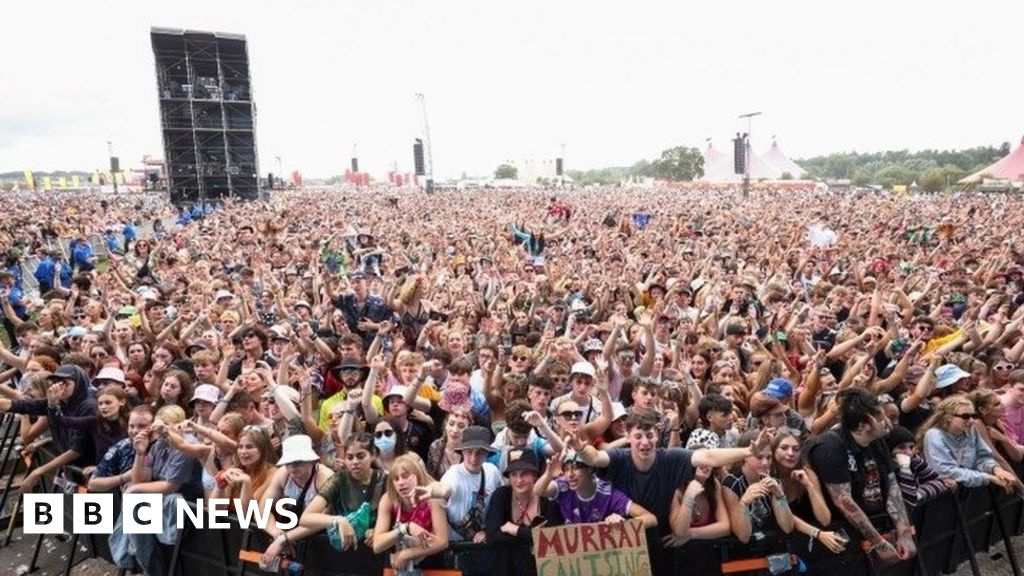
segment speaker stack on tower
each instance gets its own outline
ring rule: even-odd
[[[176,205],[204,203],[226,197],[256,201],[261,195],[255,132],[255,110],[250,79],[246,40],[243,35],[160,28],[151,28],[151,41],[155,59],[158,92],[170,201]],[[273,178],[268,177],[271,188]]]

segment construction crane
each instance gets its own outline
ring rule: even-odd
[[[433,169],[431,143],[428,116],[425,101],[425,97],[423,93],[416,93],[415,98],[419,106],[419,111],[422,123],[422,136],[424,152],[424,157],[426,184],[425,189],[427,193],[433,193]]]

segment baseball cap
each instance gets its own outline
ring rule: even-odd
[[[571,375],[576,374],[582,374],[593,378],[597,375],[594,367],[591,363],[584,361],[580,361],[575,363],[574,363],[571,369]]]
[[[775,378],[768,383],[764,390],[764,393],[769,396],[778,400],[789,398],[793,395],[793,388],[792,384],[789,380],[782,378]]]

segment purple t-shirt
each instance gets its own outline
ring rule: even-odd
[[[614,488],[610,482],[599,478],[595,478],[596,488],[594,495],[588,500],[581,499],[578,494],[570,489],[566,480],[559,477],[556,481],[558,492],[555,498],[566,524],[602,522],[613,513],[628,519],[628,509],[631,502],[624,492]]]

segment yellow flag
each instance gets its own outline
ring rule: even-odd
[[[74,175],[73,174],[72,179],[73,188],[77,189],[81,187],[80,184],[80,179],[78,175]]]
[[[66,190],[67,188],[67,178],[64,176],[60,176],[59,179],[60,188]]]
[[[115,172],[113,176],[114,176],[115,182],[120,185],[125,183],[124,182],[124,177],[122,172]]]
[[[91,181],[92,185],[97,186],[101,185],[100,184],[100,178],[99,171],[95,169],[91,179]]]
[[[34,177],[32,171],[28,170],[24,171],[24,175],[27,187],[33,190],[35,186]]]
[[[43,189],[47,191],[49,191],[52,189],[51,180],[50,176],[46,175],[48,176],[44,176],[43,181]]]

